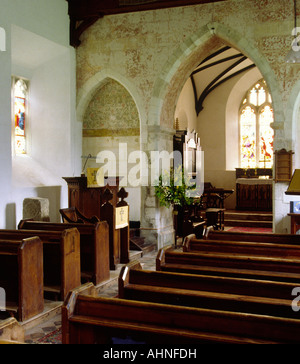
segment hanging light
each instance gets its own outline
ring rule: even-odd
[[[290,50],[286,58],[286,62],[289,63],[300,63],[300,45],[298,41],[297,34],[297,15],[296,0],[294,0],[294,28],[292,32],[292,36],[293,34],[295,37],[292,43],[291,49]]]

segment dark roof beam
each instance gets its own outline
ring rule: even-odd
[[[220,60],[213,62],[208,65],[202,67],[192,72],[192,75],[194,75],[202,71],[219,64],[232,60],[238,58],[244,57],[242,53],[240,53],[238,54],[224,58]]]
[[[239,71],[235,72],[229,76],[218,82],[217,81],[221,79],[223,77],[229,72],[240,64],[248,58],[245,55],[242,59],[236,62],[225,70],[220,74],[205,88],[196,104],[196,112],[198,116],[203,109],[203,103],[206,97],[215,89],[220,85],[232,78],[243,72],[255,67],[257,66],[255,64],[245,67]]]

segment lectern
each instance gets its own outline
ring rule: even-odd
[[[89,187],[88,185],[87,176],[81,176],[79,177],[62,177],[67,182],[68,186],[68,201],[69,207],[75,207],[82,213],[87,217],[90,218],[93,216],[97,216],[101,221],[100,211],[100,207],[104,203],[103,194],[108,187],[112,193],[112,200],[110,201],[113,206],[116,207],[118,200],[119,183],[120,177],[109,177],[105,178],[104,187]]]
[[[104,186],[100,187],[93,185],[90,187],[86,176],[79,177],[62,177],[68,183],[68,207],[75,207],[84,215],[88,218],[96,216],[102,221],[107,221],[109,225],[110,237],[109,235],[110,259],[110,269],[115,271],[117,263],[128,263],[128,257],[122,253],[126,247],[129,247],[129,240],[120,240],[123,236],[121,230],[116,228],[114,218],[116,209],[118,206],[119,199],[118,195],[120,177],[108,177],[104,179]]]

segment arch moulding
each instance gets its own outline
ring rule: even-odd
[[[274,107],[274,116],[275,118],[274,129],[281,129],[284,121],[285,120],[281,97],[275,74],[263,54],[246,38],[236,30],[224,25],[216,23],[208,23],[207,25],[200,28],[199,31],[182,43],[170,57],[159,76],[157,77],[153,91],[149,114],[149,124],[173,127],[174,115],[177,100],[184,85],[193,70],[199,63],[204,58],[225,43],[239,50],[252,60],[257,66],[267,83],[272,96]]]

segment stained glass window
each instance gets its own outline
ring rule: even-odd
[[[28,82],[22,79],[13,78],[13,104],[14,126],[14,131],[15,153],[18,154],[26,154],[26,130],[27,114],[28,92]]]
[[[260,80],[249,90],[243,99],[240,111],[240,162],[241,168],[272,168],[273,162],[273,150],[274,132],[271,126],[274,120],[274,118],[270,95],[264,80]]]
[[[241,141],[241,156],[242,168],[256,168],[256,119],[255,110],[250,106],[246,106],[241,113],[240,121]]]

